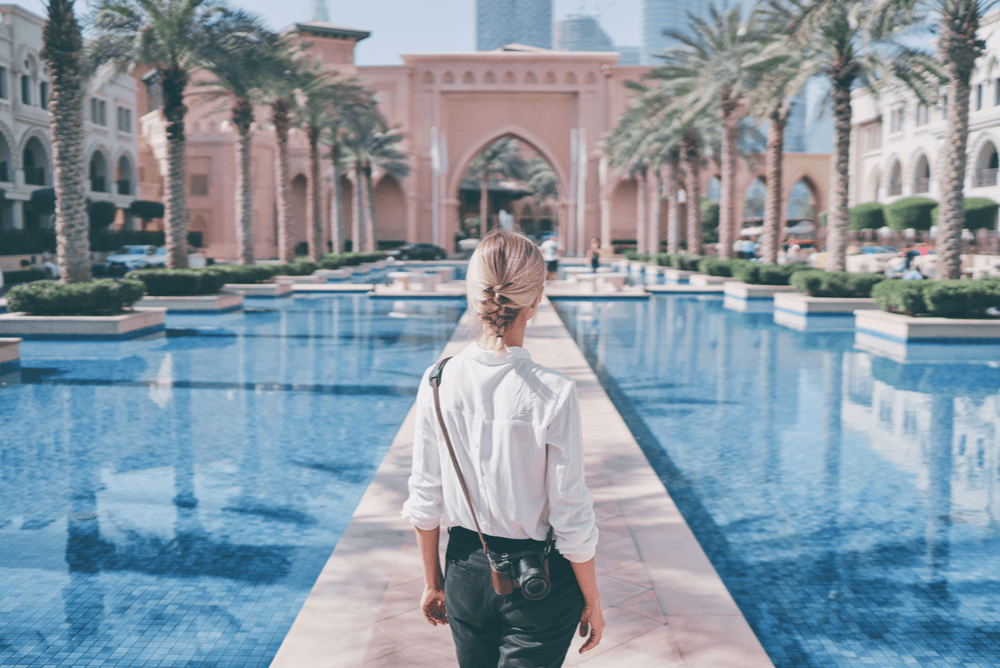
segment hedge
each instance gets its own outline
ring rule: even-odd
[[[125,278],[142,281],[145,286],[146,295],[154,296],[184,296],[209,295],[217,293],[227,281],[223,272],[201,269],[154,269],[129,272]]]
[[[143,282],[135,280],[122,280],[102,279],[88,282],[65,284],[54,281],[37,281],[15,286],[7,294],[8,311],[13,312],[24,312],[30,315],[43,316],[76,315],[113,315],[132,305],[142,297],[146,289]]]
[[[963,206],[964,212],[964,228],[972,231],[980,229],[995,229],[998,204],[989,198],[965,198]],[[932,212],[931,216],[933,226],[938,224],[938,206]]]
[[[885,226],[885,222],[884,209],[883,205],[877,202],[871,202],[857,205],[849,210],[849,229],[856,231],[868,229],[878,229]]]
[[[747,260],[737,259],[702,258],[698,262],[698,271],[712,276],[731,277],[736,268],[751,263]]]
[[[795,272],[791,277],[790,284],[800,292],[816,297],[841,298],[869,298],[874,286],[885,280],[884,276],[877,274],[857,274],[845,272],[831,272],[819,270],[803,270]]]
[[[911,197],[898,200],[885,208],[885,216],[887,225],[895,231],[900,232],[911,228],[917,230],[929,230],[933,223],[932,218],[932,212],[937,206],[937,202],[929,198],[917,197]]]
[[[210,267],[194,270],[204,272],[211,271],[218,274],[224,279],[224,283],[242,284],[261,283],[268,281],[276,274],[275,267],[280,265],[225,265],[215,264]]]
[[[774,265],[748,262],[743,265],[734,265],[733,270],[733,275],[737,280],[748,284],[782,286],[789,285],[789,280],[793,274],[807,267],[805,263],[797,263],[782,265]]]
[[[988,308],[1000,308],[1000,280],[986,280],[904,281],[900,279],[883,280],[871,292],[878,306],[886,311],[914,315],[926,315],[949,318],[975,318],[984,317]]]

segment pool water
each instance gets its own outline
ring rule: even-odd
[[[900,363],[855,349],[852,333],[804,334],[775,325],[771,314],[739,314],[724,310],[719,299],[666,296],[636,302],[559,302],[558,310],[776,666],[783,668],[882,666],[1000,666],[1000,360],[986,354],[975,362]],[[955,361],[968,351],[954,349]]]
[[[414,400],[422,372],[440,354],[465,306],[463,301],[391,301],[348,295],[288,299],[248,299],[246,312],[217,315],[168,315],[166,337],[136,342],[24,342],[20,374],[7,374],[0,388],[0,666],[268,666]]]

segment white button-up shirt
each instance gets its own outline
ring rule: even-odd
[[[535,363],[526,349],[514,346],[499,356],[473,342],[445,365],[439,392],[443,416],[483,533],[507,538],[545,540],[551,525],[554,530],[556,547],[569,561],[585,562],[594,556],[598,539],[592,498],[585,484],[580,410],[575,381],[566,376]],[[458,525],[475,531],[475,525],[450,458],[437,418],[427,369],[417,394],[412,471],[409,481],[409,497],[401,512],[415,527],[425,530]]]

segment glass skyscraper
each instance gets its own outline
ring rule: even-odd
[[[647,65],[655,65],[662,62],[654,55],[664,52],[673,41],[663,35],[664,30],[686,30],[688,23],[688,13],[701,16],[709,5],[709,0],[642,0],[641,9],[642,40],[641,49],[641,63]]]
[[[476,0],[476,48],[480,51],[493,50],[512,43],[547,49],[552,49],[553,0]]]

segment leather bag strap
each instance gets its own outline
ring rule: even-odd
[[[484,551],[488,557],[490,552],[479,524],[464,477],[462,473],[448,432],[446,427],[441,409],[439,395],[439,388],[444,366],[452,357],[448,357],[441,360],[435,367],[429,377],[429,381],[432,387],[436,413],[452,462],[470,511]]]

